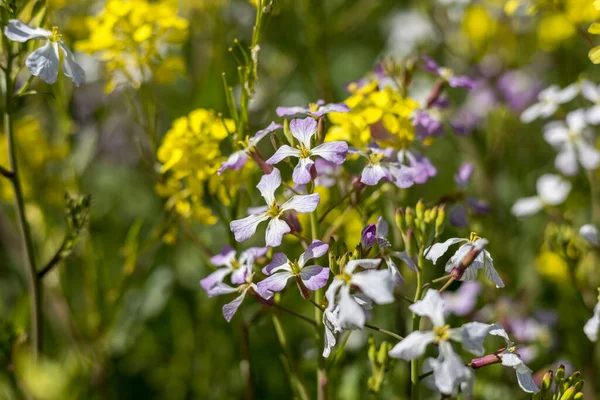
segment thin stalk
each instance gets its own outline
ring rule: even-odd
[[[393,332],[368,324],[365,324],[365,327],[369,328],[369,329],[383,333],[396,339],[400,341],[404,339],[403,337]]]
[[[321,216],[318,221],[319,223],[323,222],[323,221],[328,214],[330,212],[333,210],[351,196],[356,190],[356,188],[354,188],[351,190],[345,195],[336,202],[329,207]]]
[[[417,358],[411,361],[411,399],[416,400],[419,398],[419,360]],[[417,267],[416,273],[417,277],[417,283],[414,302],[419,301],[421,298],[423,288],[422,287],[422,269],[424,265],[424,253],[422,247],[419,251]],[[412,319],[412,331],[418,331],[420,327],[420,316],[413,312]]]
[[[278,316],[274,313],[272,317],[273,322],[278,339],[285,353],[285,356],[287,359],[288,364],[289,362],[290,382],[293,390],[298,392],[298,394],[302,400],[308,400],[309,398],[308,392],[298,375],[286,335],[284,331]]]
[[[447,289],[450,285],[451,284],[455,281],[455,279],[454,277],[450,277],[446,283],[440,288],[439,293],[441,293]]]
[[[25,206],[19,174],[15,137],[13,122],[13,97],[14,83],[11,78],[13,57],[11,45],[5,39],[5,46],[7,53],[7,64],[5,74],[5,91],[4,130],[7,136],[10,168],[12,175],[8,177],[12,185],[14,196],[14,206],[20,229],[25,255],[25,265],[29,283],[31,336],[31,340],[34,358],[42,352],[43,331],[42,330],[43,312],[41,298],[41,282],[37,276],[34,254],[34,249],[29,226],[26,217],[25,210]]]
[[[288,313],[296,317],[301,319],[306,322],[316,327],[317,323],[309,318],[303,315],[292,310],[282,306],[278,304],[273,304],[273,307]]]

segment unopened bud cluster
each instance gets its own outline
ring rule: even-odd
[[[565,368],[563,364],[556,370],[556,374],[551,370],[546,373],[543,377],[539,392],[534,395],[533,400],[575,400],[584,399],[582,390],[584,383],[581,372],[577,371],[567,377],[565,374]]]
[[[427,208],[422,200],[419,200],[414,208],[408,207],[404,209],[400,208],[396,210],[395,219],[396,224],[402,234],[406,250],[410,255],[414,254],[413,250],[414,246],[412,238],[414,237],[416,243],[419,248],[425,248],[431,241],[431,239],[439,237],[443,230],[446,217],[445,207],[444,205]]]

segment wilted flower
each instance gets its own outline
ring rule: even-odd
[[[217,171],[220,176],[225,170],[239,170],[245,165],[248,159],[248,155],[253,151],[255,151],[256,147],[260,141],[270,133],[278,129],[283,128],[283,125],[273,122],[266,128],[259,131],[252,137],[247,137],[245,141],[240,143],[243,147],[242,149],[231,154],[227,160],[222,163],[221,167]]]
[[[307,184],[311,179],[311,169],[314,163],[310,156],[319,156],[329,161],[339,165],[344,162],[348,151],[348,146],[346,142],[342,141],[336,141],[323,143],[311,149],[311,140],[317,130],[317,122],[312,118],[308,117],[304,119],[295,119],[290,122],[290,131],[300,144],[297,149],[287,145],[282,145],[266,163],[271,165],[276,164],[288,157],[295,157],[299,158],[299,162],[294,169],[292,177],[293,181],[298,184]]]
[[[569,102],[578,94],[579,90],[577,84],[572,84],[561,90],[557,85],[553,85],[541,91],[538,95],[538,102],[525,109],[521,115],[521,122],[528,123],[540,117],[545,118],[549,117],[554,114],[560,105]]]
[[[327,311],[332,312],[336,307],[336,303],[339,307],[336,320],[340,327],[344,329],[362,329],[366,321],[366,316],[361,306],[357,301],[356,296],[352,296],[350,292],[351,288],[357,288],[366,298],[371,300],[378,304],[386,304],[394,302],[393,289],[393,285],[388,271],[378,270],[374,270],[381,264],[381,259],[360,259],[348,261],[341,274],[335,276],[335,278],[328,288],[325,295],[328,302]],[[357,267],[361,267],[366,270],[359,272],[355,272]]]
[[[22,43],[32,39],[47,39],[47,43],[30,54],[26,60],[26,64],[31,74],[38,77],[48,84],[53,84],[57,81],[59,67],[61,63],[61,56],[59,52],[59,47],[63,54],[63,73],[73,81],[76,86],[83,84],[85,79],[85,74],[82,68],[76,62],[72,53],[65,45],[62,40],[62,36],[58,31],[58,27],[53,27],[51,31],[40,28],[31,28],[20,20],[10,19],[4,30],[5,36],[10,40]]]
[[[271,173],[263,176],[257,186],[268,206],[259,207],[253,209],[251,215],[243,219],[235,220],[230,223],[230,228],[238,242],[244,242],[254,235],[259,224],[264,221],[270,220],[267,228],[265,237],[267,246],[276,247],[280,245],[283,237],[286,233],[292,231],[287,222],[282,218],[284,211],[293,210],[299,213],[309,213],[315,210],[320,201],[319,194],[300,195],[294,196],[280,206],[277,203],[275,197],[275,191],[281,184],[281,178],[280,171],[275,167]]]
[[[446,272],[451,272],[472,249],[481,247],[481,250],[477,256],[466,269],[459,280],[464,281],[471,281],[476,279],[478,270],[483,268],[486,276],[489,280],[495,284],[497,288],[503,288],[504,284],[494,267],[492,258],[488,251],[484,249],[482,244],[488,243],[486,240],[472,233],[470,239],[458,238],[451,238],[442,243],[436,243],[426,250],[426,258],[430,260],[435,264],[440,257],[447,252],[448,248],[453,245],[459,243],[464,243],[448,261],[445,267]]]
[[[477,355],[484,354],[483,341],[490,331],[499,326],[475,322],[468,323],[459,328],[451,328],[445,323],[444,312],[444,301],[437,290],[428,290],[423,299],[412,304],[409,308],[413,313],[423,317],[428,317],[433,325],[432,331],[414,331],[398,343],[389,353],[390,357],[400,358],[408,361],[418,358],[424,354],[429,344],[437,344],[439,349],[439,356],[437,360],[430,358],[427,362],[432,368],[435,387],[442,393],[449,395],[461,384],[471,379],[471,373],[459,356],[453,350],[450,340],[460,342],[465,350]]]
[[[278,292],[284,289],[289,279],[294,277],[301,293],[306,298],[310,298],[310,293],[306,289],[313,291],[324,287],[327,283],[329,276],[330,269],[315,265],[307,266],[306,264],[309,260],[318,258],[326,254],[329,247],[328,244],[314,239],[310,246],[300,256],[297,261],[290,261],[284,253],[276,253],[273,257],[272,261],[263,269],[263,273],[270,276],[257,284],[259,292]]]
[[[234,293],[240,293],[239,296],[229,303],[225,304],[222,308],[222,312],[225,319],[229,322],[231,321],[248,292],[260,299],[268,300],[272,298],[272,293],[267,291],[263,292],[259,292],[256,284],[252,282],[254,274],[250,274],[246,277],[245,282],[234,288],[222,282],[217,282],[211,289],[207,291],[209,297]]]
[[[585,112],[582,110],[577,110],[567,114],[566,119],[566,124],[561,121],[552,122],[546,125],[544,129],[544,139],[560,152],[555,161],[555,165],[557,169],[567,175],[571,176],[576,174],[578,170],[578,161],[585,169],[592,170],[596,169],[600,163],[600,152],[592,145],[587,142],[586,137],[591,138],[593,133],[587,128],[585,120]]]
[[[469,89],[473,89],[476,85],[474,81],[470,78],[466,76],[455,75],[451,69],[439,66],[434,60],[427,56],[422,57],[425,63],[423,67],[425,70],[431,72],[435,74],[439,77],[443,79],[452,87],[461,87]]]
[[[515,203],[511,209],[512,214],[516,216],[525,216],[534,214],[541,210],[545,205],[556,206],[563,203],[566,199],[571,189],[571,183],[565,180],[561,176],[550,174],[544,174],[537,180],[536,187],[538,195],[519,199]]]
[[[298,106],[294,107],[277,107],[276,112],[279,117],[298,114],[306,114],[315,117],[320,117],[331,112],[348,112],[350,109],[346,104],[342,103],[332,103],[326,104],[323,100],[319,100],[315,103],[311,103],[308,107],[302,107]]]
[[[222,282],[227,275],[231,274],[231,282],[234,284],[243,284],[247,276],[252,273],[253,266],[256,259],[263,256],[267,253],[268,248],[264,247],[253,247],[241,252],[239,257],[236,257],[236,250],[229,246],[225,246],[220,253],[210,258],[212,265],[223,267],[218,269],[205,278],[200,281],[201,287],[207,292],[218,283]]]

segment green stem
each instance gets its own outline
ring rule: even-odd
[[[309,400],[308,392],[298,375],[297,372],[294,361],[285,332],[282,326],[278,316],[274,313],[272,317],[273,322],[278,339],[285,353],[289,368],[289,373],[290,383],[294,391],[296,391],[302,400]]]
[[[330,212],[345,201],[348,198],[356,191],[356,188],[352,188],[350,191],[336,202],[329,207],[321,216],[318,221],[319,223],[323,222],[323,221],[328,214]]]
[[[10,167],[12,175],[8,177],[12,185],[14,196],[14,206],[21,233],[21,237],[25,253],[25,260],[26,268],[29,284],[31,331],[31,340],[34,357],[37,357],[42,351],[42,328],[43,312],[41,300],[41,282],[37,276],[35,263],[33,243],[29,226],[27,222],[25,211],[25,205],[19,173],[15,137],[13,122],[13,97],[14,83],[11,78],[13,57],[11,45],[5,39],[5,46],[7,53],[7,64],[5,74],[5,91],[4,130],[7,136]]]
[[[417,358],[411,361],[411,400],[417,400],[419,397],[419,359]],[[422,248],[419,249],[417,272],[416,270],[417,279],[417,283],[414,302],[419,301],[421,298],[423,288],[422,287],[422,269],[424,265],[424,253]],[[412,319],[412,331],[418,331],[420,327],[420,316],[413,312]]]

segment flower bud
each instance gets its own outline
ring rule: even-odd
[[[543,399],[545,395],[550,393],[552,386],[553,379],[553,375],[554,375],[552,370],[549,370],[544,376],[542,380],[541,388],[540,389],[542,397]]]
[[[379,349],[377,356],[377,363],[382,366],[384,366],[388,363],[389,359],[388,353],[391,349],[391,348],[390,344],[384,341],[380,346]]]
[[[424,219],[425,207],[425,205],[421,198],[417,203],[415,208],[416,212],[416,215],[417,219],[422,220]]]
[[[436,218],[435,223],[435,237],[439,237],[442,232],[443,232],[446,215],[445,210],[445,205],[441,205],[438,209]]]
[[[377,352],[375,344],[374,339],[371,337],[368,342],[369,344],[368,353],[368,357],[369,361],[373,364],[375,364],[376,360],[376,354]]]
[[[582,392],[577,393],[574,397],[574,400],[579,400],[585,398],[582,396],[584,396]]]
[[[316,143],[318,144],[322,144],[325,138],[325,123],[324,118],[322,115],[318,120],[317,130],[316,137]]]
[[[560,398],[560,400],[574,400],[575,395],[577,392],[576,388],[573,385],[566,390]]]
[[[414,210],[412,208],[408,207],[406,210],[405,217],[405,221],[408,228],[414,228],[415,214]]]
[[[395,212],[395,221],[396,225],[401,232],[403,233],[405,232],[407,227],[406,226],[404,219],[404,211],[402,208],[398,208]]]
[[[290,146],[294,147],[293,135],[292,135],[289,127],[289,123],[288,119],[284,119],[284,127],[283,129],[284,135]]]

